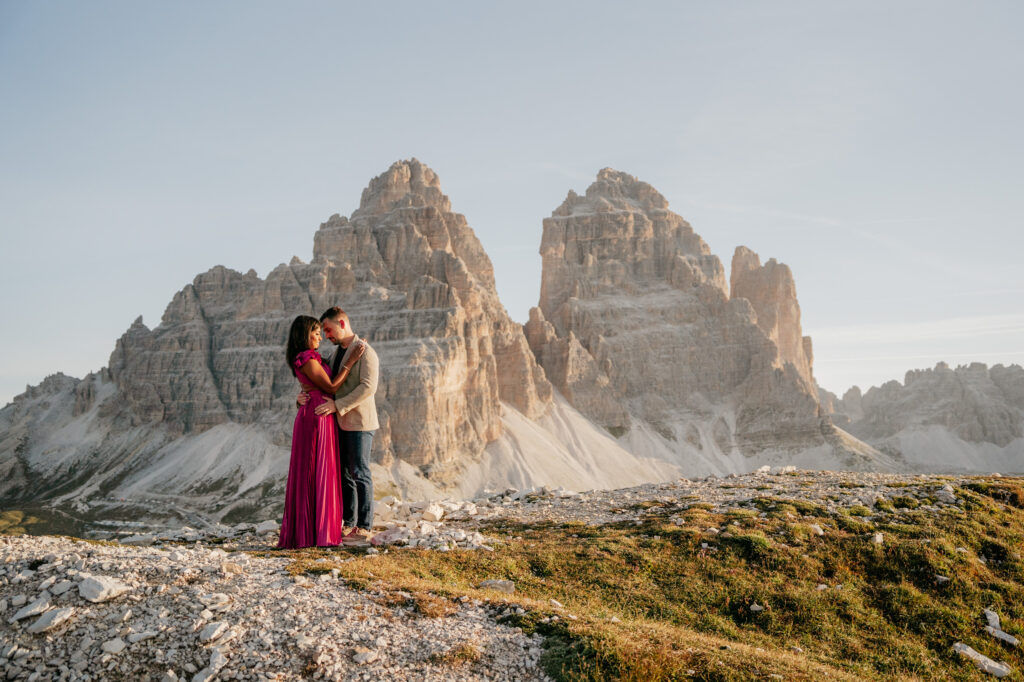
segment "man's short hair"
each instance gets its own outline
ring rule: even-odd
[[[328,319],[336,320],[340,319],[345,321],[347,326],[350,322],[350,321],[346,313],[339,307],[333,306],[323,313],[320,317],[321,323]]]

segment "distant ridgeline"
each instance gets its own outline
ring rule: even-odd
[[[57,373],[19,396],[0,413],[0,501],[6,508],[40,504],[89,518],[175,519],[188,523],[270,516],[283,497],[296,382],[283,361],[283,345],[292,318],[340,304],[381,356],[382,374],[377,397],[381,423],[373,451],[378,485],[416,496],[470,495],[486,487],[556,485],[577,488],[617,487],[676,477],[750,471],[766,464],[825,469],[1024,472],[1024,371],[1018,366],[946,368],[909,373],[904,385],[892,382],[863,394],[854,388],[841,399],[816,386],[811,339],[802,335],[795,283],[789,267],[739,246],[733,255],[729,281],[721,260],[653,187],[615,169],[602,169],[583,197],[572,191],[543,223],[541,299],[524,327],[510,319],[497,294],[491,261],[463,215],[453,212],[435,173],[415,159],[396,163],[369,183],[350,218],[333,215],[315,231],[311,263],[294,258],[264,278],[216,266],[176,293],[158,326],[150,330],[139,317],[117,341],[107,368],[78,380]]]

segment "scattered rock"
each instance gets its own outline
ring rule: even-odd
[[[192,679],[192,682],[208,682],[214,678],[219,670],[227,664],[227,657],[221,651],[214,649],[209,662],[207,666],[195,674]]]
[[[57,627],[71,618],[76,611],[72,608],[66,608],[52,609],[44,613],[28,628],[28,632],[35,634],[45,632]]]
[[[199,598],[199,602],[212,612],[222,611],[229,607],[231,600],[227,594],[221,593],[202,594]],[[311,581],[304,576],[296,576],[296,584],[307,584]],[[300,583],[299,578],[304,580]]]
[[[947,484],[933,493],[936,499],[937,500],[945,504],[956,504],[957,500],[954,489],[951,485]]]
[[[355,652],[352,660],[356,663],[361,665],[371,663],[377,660],[379,656],[377,651],[364,647],[358,646],[360,647],[355,647]]]
[[[53,596],[58,596],[66,592],[74,586],[74,582],[69,580],[62,580],[51,587],[49,591],[50,591]]]
[[[88,575],[78,585],[79,593],[82,598],[95,603],[103,602],[118,597],[132,588],[112,577],[104,576]]]
[[[266,520],[256,525],[255,532],[261,535],[280,531],[280,523],[273,520]]]
[[[49,593],[44,592],[44,594],[30,604],[22,608],[9,619],[8,623],[14,623],[22,619],[38,615],[46,611],[50,607],[49,598]]]
[[[422,517],[425,521],[436,522],[440,521],[444,515],[444,510],[440,505],[432,503],[428,505],[426,509],[422,512]]]
[[[952,647],[955,652],[964,657],[971,659],[975,664],[982,671],[1000,678],[1010,675],[1012,671],[1004,662],[996,662],[963,643],[957,642]]]
[[[1001,625],[999,616],[995,611],[988,609],[983,609],[983,616],[987,622],[988,626],[997,629],[1001,629]]]
[[[1011,646],[1015,647],[1019,647],[1019,640],[1015,637],[998,628],[990,626],[986,626],[986,631],[995,638]]]
[[[228,623],[220,621],[222,622],[213,622],[206,625],[200,633],[199,640],[204,643],[213,641],[220,637],[228,628]]]
[[[126,643],[119,637],[104,642],[101,647],[103,651],[115,655],[121,653],[126,647]]]
[[[500,579],[489,579],[482,581],[479,585],[479,589],[493,589],[508,594],[514,594],[515,586],[513,581]]]

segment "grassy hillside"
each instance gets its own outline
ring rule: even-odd
[[[292,572],[322,573],[336,567],[355,588],[377,592],[382,600],[405,600],[425,615],[444,613],[459,596],[490,600],[502,613],[501,620],[548,637],[543,662],[550,675],[563,680],[785,679],[964,680],[987,677],[950,649],[959,640],[1015,670],[1008,679],[1024,679],[1024,651],[1003,645],[984,632],[983,608],[996,610],[1006,632],[1024,640],[1024,481],[1006,478],[978,479],[954,491],[963,504],[940,512],[917,510],[922,501],[914,497],[830,512],[814,503],[764,497],[718,514],[702,504],[648,504],[642,521],[593,527],[577,523],[526,525],[498,521],[482,530],[503,540],[493,552],[396,549],[343,563],[354,550],[304,550],[293,553]],[[485,579],[508,579],[516,584],[513,596],[476,588]],[[452,652],[452,664],[457,666],[463,652]]]

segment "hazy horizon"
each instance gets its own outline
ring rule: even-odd
[[[77,377],[106,365],[116,340],[139,314],[154,328],[174,293],[215,264],[264,275],[293,256],[310,260],[314,232],[332,213],[351,215],[367,182],[397,160],[415,157],[435,170],[454,210],[465,215],[494,264],[498,293],[513,319],[524,323],[539,294],[541,223],[572,189],[582,194],[601,168],[611,166],[652,184],[728,266],[738,244],[790,265],[795,276],[804,332],[813,338],[817,382],[839,396],[854,383],[864,389],[937,364],[1024,364],[1024,276],[1018,263],[1024,242],[1024,136],[1022,132],[1024,51],[1018,40],[1024,9],[1013,3],[811,3],[647,3],[631,8],[565,3],[486,7],[460,2],[445,7],[351,7],[329,3],[140,5],[128,2],[0,4],[0,176],[0,227],[3,237],[0,354],[0,404],[58,370]],[[53,330],[57,342],[39,343],[40,330]]]

